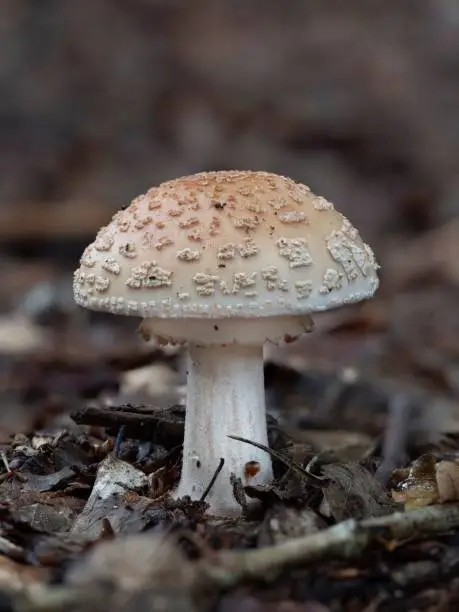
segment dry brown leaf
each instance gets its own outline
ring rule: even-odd
[[[432,454],[425,454],[418,459],[408,468],[394,471],[392,495],[394,501],[404,504],[406,510],[417,508],[436,503],[442,503],[459,500],[459,462],[452,460],[439,460]]]

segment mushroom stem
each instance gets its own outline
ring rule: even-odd
[[[242,479],[243,484],[257,484],[270,481],[272,477],[271,457],[265,452],[255,447],[230,439],[228,435],[236,435],[268,446],[266,419],[262,346],[233,345],[205,347],[189,345],[188,368],[187,405],[183,452],[182,474],[176,497],[189,495],[194,499],[200,499],[212,478],[222,457],[224,465],[206,498],[211,513],[232,515],[241,513],[241,508],[234,498],[230,478],[232,474]],[[246,469],[246,463],[256,462],[256,469]]]

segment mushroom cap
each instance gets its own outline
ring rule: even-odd
[[[377,265],[372,249],[364,243],[351,223],[326,200],[313,194],[309,188],[288,178],[267,172],[237,171],[216,171],[196,174],[165,182],[133,200],[128,207],[116,213],[110,223],[99,231],[94,242],[86,248],[74,277],[74,293],[77,304],[91,309],[118,314],[165,318],[215,318],[303,315],[371,298],[378,286]]]

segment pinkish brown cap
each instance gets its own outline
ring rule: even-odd
[[[74,277],[74,292],[77,303],[87,308],[118,314],[165,318],[249,318],[269,316],[304,315],[371,298],[378,286],[377,265],[372,249],[360,239],[357,229],[326,200],[313,194],[309,188],[288,178],[265,172],[235,171],[204,172],[168,181],[138,197],[124,210],[117,212],[110,223],[99,231],[95,241],[86,248]]]

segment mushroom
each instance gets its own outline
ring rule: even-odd
[[[201,172],[166,182],[138,197],[125,209],[116,213],[110,223],[99,231],[95,240],[84,252],[74,278],[74,293],[77,304],[91,309],[141,317],[144,335],[154,334],[165,341],[188,344],[187,403],[181,478],[175,495],[200,499],[206,491],[219,465],[223,466],[206,497],[212,514],[238,514],[241,508],[234,499],[231,483],[236,476],[244,485],[267,483],[272,479],[272,466],[269,454],[257,447],[229,438],[234,435],[268,446],[263,371],[263,346],[265,342],[289,341],[312,329],[311,314],[370,298],[378,287],[377,265],[373,252],[361,239],[356,229],[326,200],[313,194],[308,187],[285,177],[266,172],[236,171]]]

